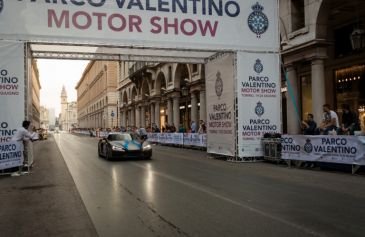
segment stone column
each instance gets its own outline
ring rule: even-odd
[[[145,116],[145,105],[142,105],[141,110],[141,127],[146,127],[146,122],[145,119],[146,121]]]
[[[131,126],[132,125],[132,121],[131,116],[132,118],[132,114],[130,109],[128,109],[128,126]]]
[[[152,102],[150,105],[150,112],[151,124],[155,123],[155,114],[154,105]]]
[[[200,120],[204,120],[202,121],[206,122],[206,113],[207,115],[206,108],[206,92],[204,91],[200,91],[200,109],[199,114]]]
[[[175,125],[177,132],[180,124],[180,109],[179,102],[180,98],[179,96],[175,96],[173,99],[173,124]]]
[[[159,127],[160,129],[160,101],[156,101],[155,104],[155,122],[158,128]]]
[[[135,125],[138,129],[140,126],[140,107],[138,106],[136,106],[135,111],[135,115],[136,119],[135,122],[136,120]]]
[[[311,80],[312,84],[312,112],[314,116],[314,120],[315,120],[318,126],[322,120],[323,112],[323,106],[326,102],[325,78],[324,73],[324,64],[323,59],[315,59],[312,61],[311,70],[312,76]]]
[[[130,118],[131,122],[131,124],[130,122],[131,126],[135,126],[136,125],[135,114],[135,108],[132,107],[131,110],[131,120]]]
[[[122,126],[125,127],[127,126],[126,121],[127,121],[126,118],[127,118],[126,113],[127,113],[126,109],[123,109],[122,114]]]
[[[191,120],[195,122],[198,126],[199,123],[198,118],[198,104],[197,97],[195,93],[191,93]]]
[[[167,109],[168,123],[170,126],[173,122],[173,113],[172,100],[169,98],[168,97],[167,104]]]
[[[287,102],[287,122],[288,134],[300,134],[300,121],[301,123],[300,115],[300,111],[296,111],[300,109],[300,105],[298,104],[299,98],[298,80],[297,75],[296,69],[294,68],[295,67],[291,65],[285,69],[287,69],[287,75],[290,86],[288,85],[286,94]]]

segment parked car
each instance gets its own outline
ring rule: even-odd
[[[100,157],[104,157],[108,160],[119,159],[131,158],[146,159],[151,159],[152,153],[152,147],[149,142],[137,139],[132,138],[131,134],[127,133],[110,133],[107,137],[99,140],[98,147],[98,154]]]
[[[39,140],[46,140],[48,137],[48,133],[46,129],[40,128],[37,130]]]

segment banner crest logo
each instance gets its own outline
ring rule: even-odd
[[[262,7],[258,2],[256,4],[251,7],[251,9],[254,11],[249,15],[248,20],[248,25],[251,31],[256,34],[257,38],[260,38],[262,34],[264,34],[267,30],[269,25],[269,21],[266,15],[262,12],[264,9],[263,5]]]
[[[215,90],[216,94],[218,97],[219,100],[221,95],[222,95],[223,89],[223,82],[221,78],[221,74],[219,70],[216,75],[217,76],[215,84]]]
[[[305,144],[304,147],[304,151],[308,153],[311,153],[313,150],[313,145],[311,144],[311,140],[309,139],[307,139]]]
[[[259,116],[260,117],[264,114],[265,110],[264,107],[263,107],[261,102],[259,102],[261,101],[257,102],[257,104],[255,108],[255,114]]]
[[[263,64],[262,64],[260,59],[257,59],[255,64],[254,65],[254,71],[259,74],[263,71],[264,67],[263,68]]]

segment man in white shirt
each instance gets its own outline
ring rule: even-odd
[[[339,120],[337,114],[337,113],[332,110],[331,109],[329,104],[324,104],[323,107],[323,111],[324,111],[322,123],[321,122],[320,128],[323,133],[323,135],[328,135],[330,131],[335,131],[337,135],[337,133],[339,128]]]
[[[28,164],[28,150],[27,148],[28,144],[26,144],[30,141],[36,140],[37,138],[37,134],[35,133],[30,133],[28,130],[28,129],[30,125],[30,121],[23,121],[22,126],[21,128],[18,128],[16,132],[12,138],[11,141],[15,141],[22,142],[23,144],[24,152],[23,150],[24,160],[24,164]]]

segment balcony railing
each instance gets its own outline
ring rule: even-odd
[[[137,62],[133,64],[129,69],[129,76],[131,76],[137,72],[145,68],[146,67],[150,66],[154,66],[158,64],[154,62]]]

